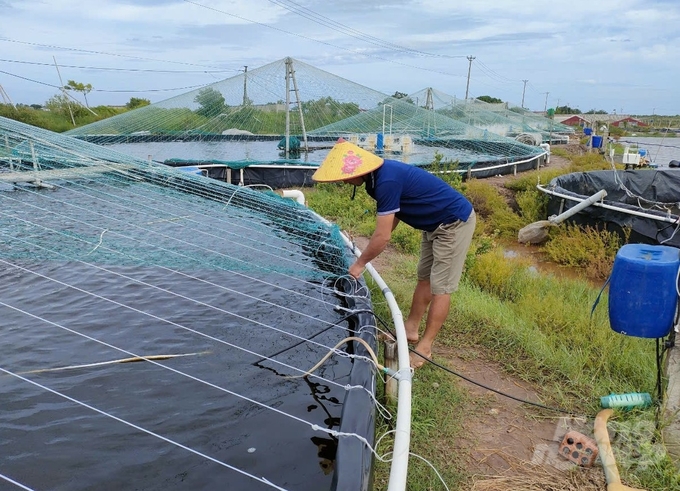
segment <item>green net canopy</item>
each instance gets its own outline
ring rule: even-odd
[[[538,156],[541,150],[495,133],[489,128],[454,119],[443,113],[419,106],[410,98],[398,99],[290,58],[281,60],[173,98],[70,131],[68,135],[110,147],[138,158],[176,164],[208,163],[230,165],[235,169],[249,165],[277,163],[288,166],[296,162],[312,165],[321,163],[337,137],[344,137],[371,151],[393,156],[408,163],[427,165],[440,153],[448,160],[470,166],[485,162],[505,162]]]
[[[466,165],[488,162],[504,162],[536,156],[544,153],[541,148],[524,144],[493,132],[488,129],[462,122],[430,108],[421,107],[415,104],[411,98],[387,98],[379,107],[353,116],[313,131],[313,135],[342,137],[369,149],[387,154],[394,153],[400,155],[402,159],[418,165],[426,165],[431,161],[432,149],[450,159]]]
[[[103,146],[0,118],[0,312],[3,346],[0,426],[6,429],[0,448],[8,466],[4,470],[29,489],[94,489],[158,489],[176,484],[187,489],[246,489],[251,490],[294,489],[300,481],[314,489],[368,489],[373,457],[376,371],[364,345],[346,339],[356,335],[376,351],[375,321],[366,285],[346,276],[352,253],[337,228],[292,199],[226,183],[121,153]],[[306,373],[328,354],[333,355],[311,374]]]

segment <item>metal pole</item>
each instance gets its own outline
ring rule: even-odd
[[[467,58],[469,61],[469,66],[467,78],[467,82],[465,98],[466,100],[468,99],[469,89],[470,75],[471,71],[471,67],[472,61],[476,58],[472,56],[468,56]]]
[[[57,71],[60,82],[60,89],[65,96],[67,95],[65,90],[59,69],[59,68],[56,61],[56,57],[53,56],[55,67]],[[66,97],[65,100],[67,106],[71,117],[72,123],[75,128],[76,124],[72,110],[68,100],[68,97]]]
[[[285,133],[285,158],[289,160],[290,144],[289,142],[290,138],[290,78],[291,66],[292,62],[291,58],[285,58],[286,72],[286,96]]]
[[[247,98],[247,72],[248,66],[244,66],[244,76],[243,95],[243,106],[246,106]]]
[[[526,87],[528,80],[526,79],[524,80],[522,80],[524,84],[522,97],[521,108],[524,108],[525,95]]]
[[[297,106],[299,115],[301,128],[303,139],[305,151],[309,152],[308,142],[305,124],[302,103],[299,92],[295,76],[295,71],[293,65],[292,58],[290,64],[290,73],[293,84],[293,89],[295,93],[296,101]]]
[[[549,92],[544,93],[546,94],[544,110],[544,113],[547,113],[547,104]]]

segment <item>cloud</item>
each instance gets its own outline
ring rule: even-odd
[[[680,46],[675,26],[680,18],[680,2],[657,0],[619,0],[552,2],[533,0],[478,0],[474,2],[444,2],[440,0],[347,0],[341,4],[319,0],[93,0],[84,4],[79,0],[31,2],[0,0],[0,11],[4,21],[0,27],[0,58],[30,62],[52,63],[54,56],[63,65],[167,70],[194,69],[194,73],[113,73],[91,69],[64,68],[64,77],[89,83],[101,90],[168,88],[210,83],[237,73],[245,65],[254,68],[290,56],[386,93],[413,92],[429,86],[460,97],[465,93],[469,55],[476,57],[471,68],[470,95],[489,95],[517,103],[522,96],[523,79],[528,79],[525,106],[543,109],[547,92],[550,103],[583,100],[582,106],[615,107],[623,105],[641,112],[668,105],[668,111],[680,113],[680,104],[672,91],[680,70],[676,67]],[[42,102],[54,93],[49,87],[0,73],[0,83],[16,100],[29,103]],[[0,70],[41,82],[57,83],[55,68],[0,62]],[[132,96],[149,98],[154,102],[178,93],[158,91],[146,93],[92,92],[94,103],[125,102]],[[631,87],[650,87],[643,95]],[[216,68],[224,70],[223,74],[205,73]],[[630,87],[617,85],[623,79]]]

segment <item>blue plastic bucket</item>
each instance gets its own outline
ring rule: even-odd
[[[592,138],[592,148],[601,148],[603,143],[603,137],[601,136],[593,135]]]
[[[584,135],[588,136],[592,135],[593,129],[588,127],[586,127],[583,129]]]
[[[668,335],[673,325],[677,302],[676,280],[680,263],[680,251],[672,247],[656,245],[628,244],[620,248],[614,260],[609,290],[609,317],[611,328],[615,331],[626,335],[647,338],[660,338]]]

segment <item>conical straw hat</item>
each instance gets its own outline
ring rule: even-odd
[[[383,159],[370,152],[363,149],[356,145],[346,141],[341,138],[334,146],[316,171],[312,177],[315,181],[322,182],[335,182],[362,176],[371,172],[379,167],[383,164]]]

